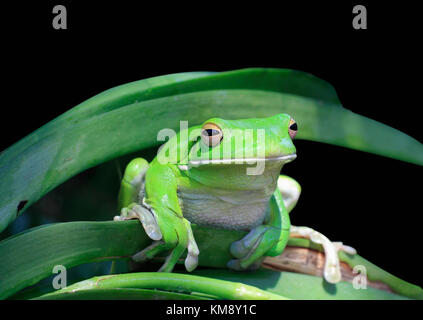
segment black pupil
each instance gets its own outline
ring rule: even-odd
[[[218,135],[219,133],[219,131],[214,129],[206,129],[202,132],[209,136],[211,136]]]
[[[297,123],[293,123],[292,125],[291,123],[290,130],[297,131],[298,130]]]

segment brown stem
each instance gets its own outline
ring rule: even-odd
[[[272,270],[281,271],[287,271],[306,274],[323,277],[323,271],[325,260],[325,254],[319,251],[308,248],[287,246],[281,255],[274,257],[266,257],[262,265],[264,267]],[[342,281],[352,282],[357,275],[352,272],[352,268],[345,262],[340,262]],[[367,279],[367,286],[390,292],[393,292],[387,284],[376,281],[371,281]]]

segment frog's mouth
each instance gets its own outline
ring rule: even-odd
[[[276,161],[280,162],[284,164],[293,161],[297,156],[295,153],[293,154],[275,157],[263,158],[243,158],[221,159],[208,159],[190,160],[188,165],[197,166],[211,164],[254,164],[258,162],[267,162]]]

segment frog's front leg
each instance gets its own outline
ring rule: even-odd
[[[127,167],[121,188],[119,204],[122,208],[120,217],[115,217],[115,220],[123,220],[136,218],[140,220],[147,234],[154,242],[149,246],[133,256],[133,260],[140,262],[150,259],[162,252],[171,250],[165,262],[159,271],[170,272],[173,270],[174,266],[186,249],[189,249],[185,261],[185,266],[188,271],[192,271],[197,266],[199,251],[192,232],[190,222],[183,217],[177,196],[177,187],[176,178],[171,166],[159,164],[156,159],[146,171],[144,165],[138,165],[143,162],[138,159],[134,159]],[[127,183],[130,181],[136,181],[137,183]],[[146,172],[142,175],[142,170]],[[137,165],[137,169],[133,168]]]
[[[149,167],[149,163],[145,159],[141,158],[135,158],[128,164],[125,170],[124,175],[121,182],[118,199],[118,207],[122,215],[114,217],[114,220],[122,220],[136,218],[135,212],[132,212],[128,207],[132,204],[136,204],[141,202],[144,196],[144,189],[145,179],[146,173]]]
[[[149,165],[145,159],[141,158],[135,158],[126,167],[119,191],[118,206],[121,213],[120,216],[115,216],[114,221],[122,221],[132,219],[139,219],[150,238],[157,240],[161,239],[162,236],[156,223],[150,212],[142,205],[141,205],[144,198],[144,190],[145,178]]]
[[[276,189],[270,200],[268,211],[264,224],[252,229],[243,239],[232,243],[230,250],[232,255],[236,258],[229,261],[227,265],[229,269],[242,270],[256,268],[260,266],[264,256],[275,256],[280,254],[284,249],[289,239],[290,227],[290,221],[288,212],[283,201],[279,189]]]

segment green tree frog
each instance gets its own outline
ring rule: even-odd
[[[191,223],[220,228],[250,231],[244,238],[233,243],[230,249],[233,259],[228,262],[228,268],[239,270],[253,269],[259,267],[265,256],[275,256],[282,253],[290,236],[301,236],[323,245],[326,255],[324,275],[329,282],[336,282],[340,280],[340,271],[337,250],[344,250],[353,254],[355,250],[339,243],[332,243],[325,236],[310,228],[291,226],[289,213],[294,207],[300,195],[301,187],[294,179],[280,174],[283,165],[296,158],[296,150],[293,141],[298,129],[297,124],[293,118],[286,114],[278,114],[271,117],[235,120],[226,120],[218,118],[209,119],[201,125],[184,129],[169,139],[161,148],[151,163],[141,158],[136,158],[128,164],[123,177],[119,194],[119,206],[122,214],[114,220],[139,219],[147,235],[153,240],[152,244],[133,256],[133,260],[141,262],[167,250],[169,254],[159,271],[171,272],[181,255],[187,250],[185,266],[188,271],[194,270],[198,263],[199,250],[191,229]]]

